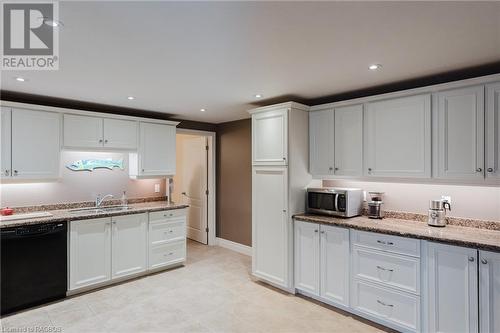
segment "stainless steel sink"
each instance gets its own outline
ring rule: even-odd
[[[128,206],[106,206],[97,208],[96,207],[82,208],[72,209],[68,211],[72,214],[95,214],[109,212],[116,212],[129,210],[131,208]]]

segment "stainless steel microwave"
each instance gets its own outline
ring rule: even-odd
[[[308,188],[306,202],[307,212],[310,213],[335,216],[350,217],[361,215],[362,213],[363,193],[361,189],[347,188],[337,188],[325,187],[323,188]]]

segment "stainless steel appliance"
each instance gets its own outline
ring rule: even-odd
[[[383,196],[384,192],[378,192],[373,191],[369,192],[370,197],[370,201],[367,203],[368,209],[368,217],[374,219],[381,219],[384,217],[383,202]]]
[[[334,188],[326,187],[324,188],[308,188],[307,193],[306,208],[308,213],[312,213],[326,215],[346,217],[361,215],[362,211],[362,189],[346,188]]]
[[[446,209],[451,210],[450,203],[446,200],[431,200],[430,203],[428,218],[428,225],[433,226],[439,227],[443,227],[447,225],[446,214]]]

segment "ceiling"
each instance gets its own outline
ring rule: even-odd
[[[172,114],[178,118],[216,123],[249,117],[245,111],[263,100],[289,96],[302,100],[309,100],[340,93],[492,62],[500,60],[500,2],[494,2],[199,2],[66,2],[60,1],[60,18],[64,25],[60,31],[60,69],[56,71],[3,71],[1,81],[3,90],[57,97]],[[384,67],[378,71],[368,71],[368,65],[379,62]],[[15,76],[24,76],[27,82],[16,82]],[[254,94],[263,94],[262,100],[254,99]],[[127,96],[137,97],[132,101],[127,100]]]

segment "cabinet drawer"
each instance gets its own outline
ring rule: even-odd
[[[149,241],[151,245],[156,245],[168,242],[184,240],[186,236],[186,225],[184,220],[178,220],[173,222],[164,222],[162,221],[150,222],[149,229]]]
[[[180,241],[182,242],[171,243],[155,246],[150,247],[149,264],[149,269],[153,269],[167,266],[185,261],[186,257],[186,241]]]
[[[355,277],[366,279],[383,284],[389,287],[393,287],[417,294],[420,294],[420,260],[416,258],[384,253],[365,248],[354,246],[352,254],[352,272]]]
[[[150,212],[149,215],[149,220],[150,222],[166,220],[166,219],[178,217],[183,217],[187,214],[185,209],[173,209],[171,210],[167,210],[154,212]]]
[[[419,331],[420,327],[420,297],[390,290],[357,280],[354,280],[352,305],[355,310],[372,317],[381,321],[385,321],[403,329],[403,331]]]
[[[388,235],[377,233],[354,230],[351,234],[351,243],[355,245],[369,247],[389,252],[413,256],[420,257],[420,241],[416,239]]]

